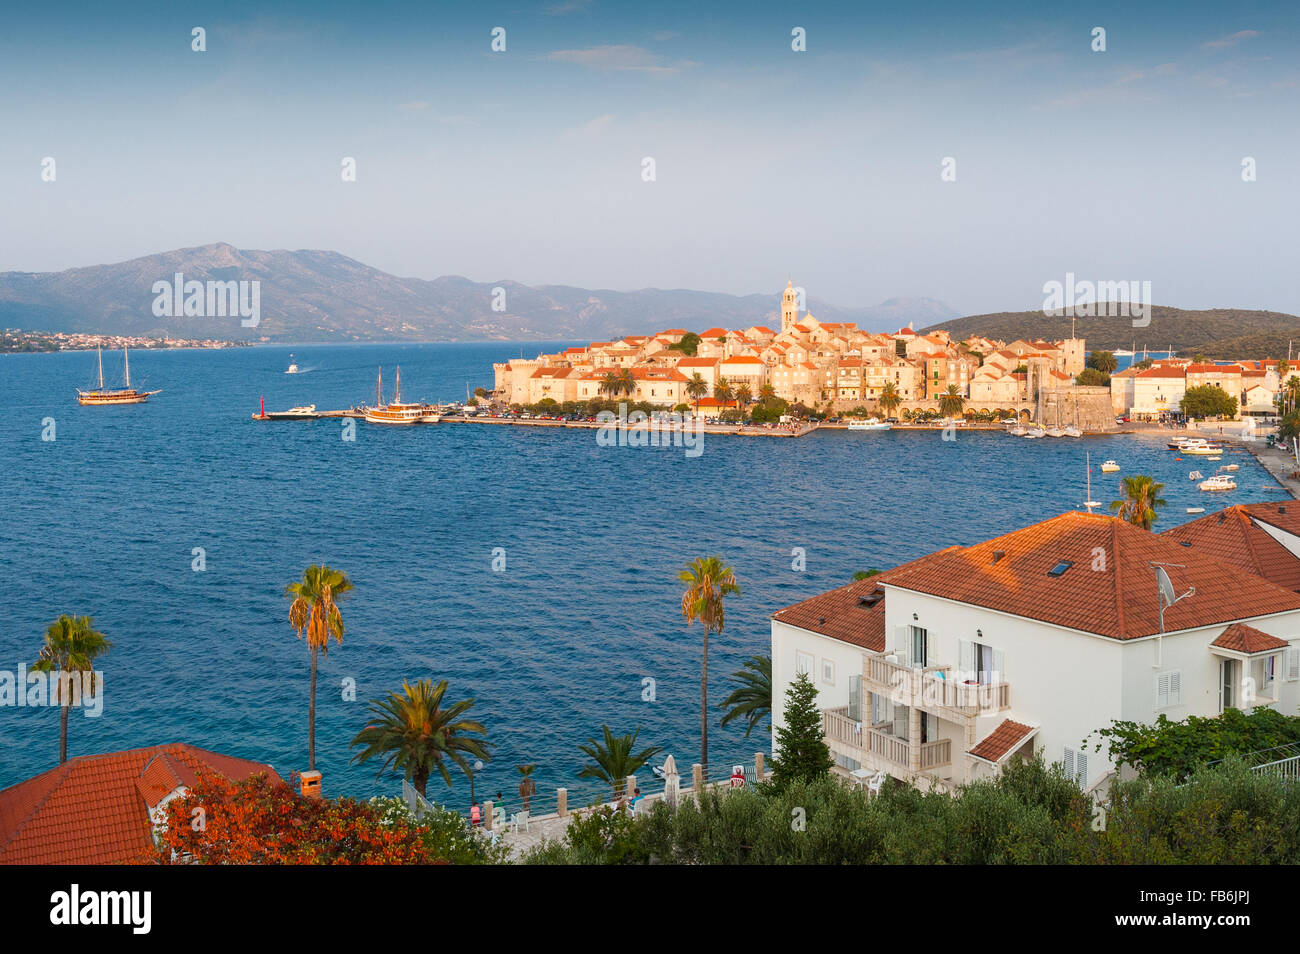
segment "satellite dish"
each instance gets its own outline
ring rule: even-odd
[[[1157,566],[1155,569],[1157,582],[1157,586],[1162,604],[1167,607],[1173,605],[1176,600],[1175,592],[1169,576],[1163,567]]]

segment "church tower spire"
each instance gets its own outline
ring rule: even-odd
[[[792,285],[792,281],[788,281],[787,286],[782,298],[782,322],[781,327],[782,333],[790,332],[798,322],[798,308],[796,294]]]

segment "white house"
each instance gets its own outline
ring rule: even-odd
[[[999,770],[1013,755],[1042,751],[1049,762],[1061,762],[1086,790],[1106,783],[1116,768],[1088,737],[1117,719],[1152,722],[1162,713],[1173,720],[1221,714],[1225,709],[1271,706],[1292,715],[1300,704],[1300,594],[1164,536],[1155,535],[1107,515],[1072,512],[974,546],[955,546],[780,610],[772,618],[774,725],[780,727],[786,690],[798,671],[807,671],[818,689],[826,737],[841,773],[881,771],[924,787],[946,788]],[[1155,568],[1163,564],[1178,601],[1162,609]]]

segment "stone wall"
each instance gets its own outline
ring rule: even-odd
[[[1047,390],[1043,391],[1043,417],[1041,423],[1046,427],[1074,425],[1086,431],[1114,429],[1114,413],[1112,407],[1109,387],[1076,386],[1069,388]]]

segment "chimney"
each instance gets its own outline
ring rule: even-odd
[[[1001,560],[1005,555],[1005,551],[1001,550],[995,550],[993,553],[993,563],[995,564]]]
[[[314,770],[311,770],[300,773],[300,794],[305,797],[321,798],[321,772]]]

